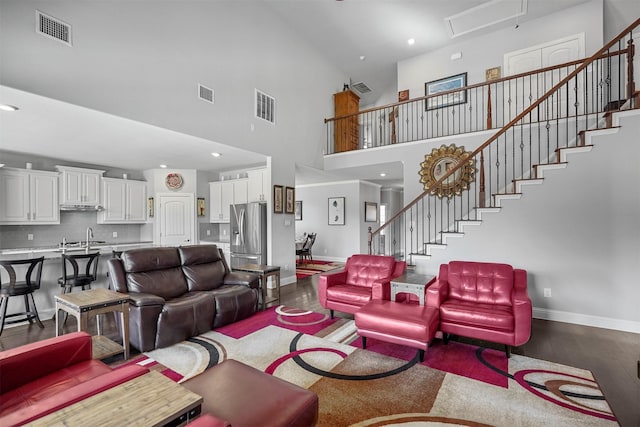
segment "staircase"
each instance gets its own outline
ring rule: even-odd
[[[632,33],[640,24],[639,19],[590,58],[584,61],[546,93],[538,98],[476,149],[453,158],[455,166],[439,177],[426,182],[424,192],[380,227],[369,234],[369,253],[393,255],[406,260],[409,265],[415,265],[417,261],[428,259],[446,248],[449,243],[465,236],[465,230],[478,226],[513,200],[519,200],[531,187],[541,185],[554,170],[567,168],[570,157],[593,150],[592,139],[595,135],[605,135],[617,132],[619,128],[618,117],[622,111],[640,108],[640,92],[636,92],[634,81],[635,49]],[[464,177],[467,184],[451,195],[451,181],[459,184]],[[509,94],[505,104],[512,101]]]

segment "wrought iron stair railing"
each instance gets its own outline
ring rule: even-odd
[[[633,32],[640,24],[640,18],[588,59],[573,64],[573,69],[561,78],[556,78],[552,87],[536,99],[531,98],[530,105],[522,105],[514,116],[483,143],[472,151],[449,157],[453,167],[433,176],[437,162],[425,158],[426,173],[433,177],[424,184],[424,191],[377,229],[369,231],[369,253],[393,255],[405,259],[412,265],[416,255],[428,255],[432,249],[445,246],[447,238],[458,237],[466,225],[479,223],[483,213],[497,211],[503,199],[519,197],[523,185],[540,183],[543,169],[564,167],[560,154],[564,149],[584,146],[583,137],[585,132],[610,126],[608,118],[612,112],[624,108],[640,108],[640,94],[635,90],[634,75],[634,47]],[[529,75],[528,84],[533,85],[553,70],[544,69]],[[497,97],[503,99],[504,110],[511,109],[510,96],[504,85]],[[446,157],[433,152],[434,158]],[[440,150],[453,150],[443,145]]]

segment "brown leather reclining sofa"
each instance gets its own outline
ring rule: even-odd
[[[141,352],[169,346],[213,329],[249,317],[258,310],[259,276],[249,273],[231,272],[221,251],[214,245],[195,245],[195,246],[135,249],[124,252],[120,258],[109,259],[108,267],[111,290],[128,294],[131,299],[130,312],[130,343]]]

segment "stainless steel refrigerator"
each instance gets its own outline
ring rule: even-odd
[[[231,268],[237,267],[244,264],[267,264],[267,211],[265,203],[251,202],[253,203],[231,205],[230,210],[231,256],[230,254]]]

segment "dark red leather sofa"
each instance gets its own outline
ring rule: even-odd
[[[130,314],[130,343],[141,352],[169,346],[221,326],[249,317],[257,311],[259,290],[259,276],[251,273],[230,271],[222,253],[215,245],[192,245],[194,246],[136,249],[124,252],[120,258],[110,259],[108,265],[111,290],[128,294],[131,299]]]
[[[99,360],[92,359],[92,340],[90,335],[84,332],[77,332],[25,345],[17,348],[0,352],[0,426],[23,425],[84,399],[149,372],[146,368],[137,365],[133,365],[114,370]]]

